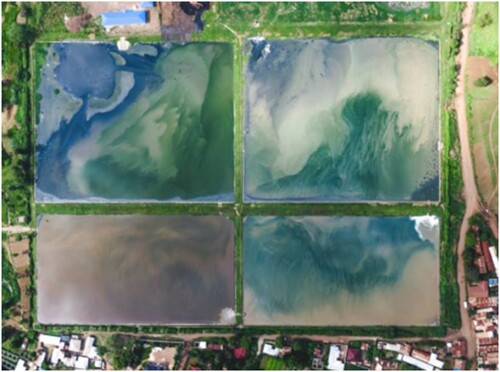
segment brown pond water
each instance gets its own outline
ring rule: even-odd
[[[234,224],[223,216],[150,216],[140,215],[94,216],[46,215],[40,217],[37,248],[37,280],[38,322],[46,324],[205,324],[231,322],[235,300],[234,279]]]

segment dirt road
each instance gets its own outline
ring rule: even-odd
[[[14,226],[8,226],[2,227],[2,231],[5,232],[12,234],[28,233],[32,232],[36,232],[36,229],[34,229],[28,226],[16,225]]]
[[[460,307],[462,327],[461,331],[462,335],[467,341],[468,359],[475,359],[476,349],[475,333],[467,311],[462,304],[467,300],[466,285],[464,271],[464,265],[462,254],[465,248],[465,238],[469,227],[468,222],[469,218],[474,214],[480,211],[478,193],[476,187],[468,134],[467,111],[465,91],[466,81],[466,64],[469,52],[469,38],[474,12],[475,3],[468,2],[462,16],[463,25],[462,36],[462,42],[457,59],[457,64],[459,68],[455,101],[455,108],[457,115],[461,153],[462,172],[464,185],[464,196],[466,204],[466,208],[464,218],[461,226],[457,252],[458,258],[457,279],[459,284],[460,294]]]

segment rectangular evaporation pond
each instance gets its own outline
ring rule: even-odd
[[[439,324],[439,219],[433,216],[405,217],[246,217],[243,230],[244,264],[244,325],[272,325],[334,326],[364,325],[426,326]]]
[[[37,279],[38,321],[42,324],[232,324],[235,320],[234,236],[234,223],[224,216],[172,216],[130,215],[96,216],[44,215],[39,217],[37,244]]]
[[[365,38],[337,42],[323,39],[309,40],[269,40],[254,38],[247,41],[248,62],[245,75],[244,182],[244,197],[245,201],[332,202],[359,202],[382,201],[388,202],[439,201],[439,44],[412,38]]]
[[[46,54],[44,64],[40,66],[41,82],[37,91],[40,98],[37,131],[36,201],[41,202],[101,202],[166,201],[221,202],[234,200],[233,187],[233,51],[230,43],[190,43],[183,45],[135,44],[126,51],[119,51],[113,43],[64,43],[37,44],[37,52]]]

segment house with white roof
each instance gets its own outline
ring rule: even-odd
[[[330,370],[336,371],[340,371],[344,370],[345,366],[344,362],[341,359],[341,350],[339,346],[337,345],[331,344],[330,347],[328,359],[327,369]]]

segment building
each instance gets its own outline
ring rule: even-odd
[[[233,355],[235,358],[236,359],[245,359],[246,355],[247,352],[245,348],[241,347],[240,347],[233,349]]]
[[[495,246],[490,246],[489,248],[490,256],[492,257],[493,265],[495,269],[497,276],[500,276],[499,274],[498,263],[498,257],[497,253],[496,248]]]
[[[195,343],[195,345],[198,349],[203,350],[207,349],[207,342],[205,341],[200,341],[197,343]]]
[[[40,369],[47,356],[47,352],[44,350],[39,353],[41,354],[38,354],[37,358],[34,363],[36,367],[37,366]]]
[[[359,349],[349,348],[347,352],[346,359],[346,361],[347,363],[358,364],[362,363],[362,353],[361,349]]]
[[[264,342],[262,353],[270,356],[277,357],[281,354],[280,353],[281,349],[278,348],[273,344],[266,342],[265,344]]]
[[[472,285],[468,285],[468,294],[469,298],[486,298],[489,296],[488,283],[487,281],[479,281],[481,282]]]
[[[40,334],[39,338],[39,342],[45,347],[58,347],[61,341],[61,339],[60,337],[42,334]]]
[[[208,344],[207,347],[208,350],[215,351],[220,351],[224,350],[224,346],[220,344]]]
[[[78,356],[76,359],[74,368],[76,369],[74,370],[87,370],[89,366],[89,358],[82,356]]]
[[[402,345],[398,343],[399,344],[395,344],[382,342],[378,345],[384,350],[399,353],[400,353]]]
[[[106,12],[101,14],[102,26],[108,29],[117,26],[135,25],[146,24],[147,22],[147,12],[144,10],[124,10],[126,11],[110,12]]]
[[[81,352],[82,348],[82,341],[80,337],[78,336],[72,336],[69,342],[69,351],[74,353],[78,353]]]
[[[493,262],[492,256],[490,252],[489,245],[487,241],[482,241],[481,244],[482,251],[483,255],[485,258],[486,265],[488,272],[495,272],[495,266]]]
[[[435,369],[434,368],[433,366],[421,360],[411,356],[400,354],[398,354],[397,359],[398,360],[406,363],[416,367],[420,369],[425,370],[431,371]]]
[[[84,356],[88,356],[92,353],[93,345],[94,347],[95,338],[91,336],[90,336],[86,338],[84,346],[83,354]]]
[[[345,365],[341,358],[341,348],[337,345],[332,344],[330,347],[328,358],[328,363],[326,368],[329,370],[340,371],[344,370],[345,366]]]
[[[17,371],[27,371],[28,367],[27,369],[26,361],[22,359],[19,359],[17,362],[17,363],[14,370]]]
[[[467,348],[466,350],[467,346],[465,340],[457,340],[452,344],[451,351],[453,357],[456,358],[461,358],[466,356]]]

